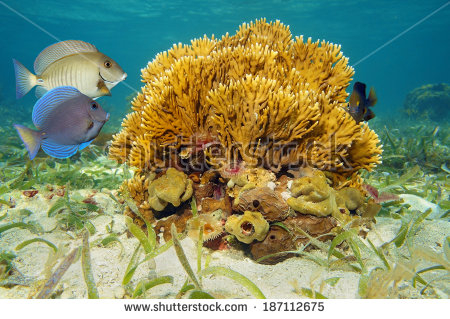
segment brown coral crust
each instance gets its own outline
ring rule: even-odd
[[[265,256],[277,253],[288,251],[295,251],[297,248],[291,234],[286,230],[279,226],[271,226],[269,231],[264,241],[251,244],[250,251],[253,259],[257,260]],[[289,253],[284,254],[278,254],[275,256],[269,257],[259,261],[264,264],[274,264],[282,261],[288,258],[295,256],[295,254]]]
[[[233,208],[238,211],[243,212],[247,210],[255,211],[259,211],[267,221],[281,221],[285,219],[289,214],[289,207],[286,202],[279,194],[267,187],[258,187],[241,192],[238,199],[238,204]]]
[[[288,218],[282,223],[295,234],[296,244],[305,244],[309,242],[308,237],[298,232],[299,228],[314,237],[330,233],[338,224],[336,220],[332,217],[318,217],[310,215],[299,215],[297,216]],[[333,235],[327,235],[319,238],[320,240],[325,241],[333,238]]]

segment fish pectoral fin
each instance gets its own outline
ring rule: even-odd
[[[97,86],[100,93],[101,91],[102,95],[103,96],[111,96],[111,92],[110,91],[105,84],[103,80],[99,80]]]
[[[91,140],[83,143],[82,142],[79,146],[79,150],[81,150],[85,148],[91,144],[94,139]]]
[[[377,102],[377,97],[375,91],[373,87],[371,87],[368,98],[368,105],[370,106],[374,106]]]
[[[47,89],[46,89],[42,86],[37,86],[35,91],[35,95],[38,99],[42,97],[46,92],[47,94]]]

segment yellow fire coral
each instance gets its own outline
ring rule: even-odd
[[[234,36],[225,36],[220,40],[204,38],[192,41],[190,45],[175,45],[170,51],[159,54],[141,73],[145,86],[133,102],[133,112],[124,121],[122,131],[114,137],[110,155],[121,162],[128,161],[134,166],[144,170],[153,169],[170,164],[167,154],[178,154],[184,149],[192,146],[193,139],[202,136],[209,136],[223,147],[223,155],[227,162],[243,160],[249,167],[262,165],[276,172],[288,165],[300,165],[306,163],[323,170],[329,170],[348,176],[361,168],[370,169],[379,162],[381,150],[377,136],[366,125],[360,126],[343,109],[347,95],[346,90],[354,70],[347,65],[348,59],[343,56],[339,46],[326,42],[304,42],[302,37],[291,38],[290,29],[279,22],[268,23],[263,19],[254,23],[243,24]],[[220,158],[208,152],[210,162],[219,166]]]
[[[359,169],[371,170],[380,161],[381,149],[377,135],[365,124],[357,124],[345,110],[346,89],[354,72],[340,50],[340,46],[333,43],[305,40],[301,37],[292,38],[289,28],[278,21],[268,23],[263,19],[248,24],[244,23],[234,35],[226,35],[219,39],[205,37],[191,41],[190,45],[176,44],[169,50],[159,54],[142,71],[142,79],[145,85],[132,103],[133,112],[124,119],[121,131],[115,135],[110,150],[110,156],[120,162],[126,162],[137,169],[132,183],[128,182],[131,193],[141,209],[150,209],[152,197],[137,194],[149,184],[145,176],[151,171],[159,171],[171,166],[186,172],[204,172],[211,168],[216,169],[245,162],[247,168],[261,167],[276,172],[306,165],[332,173],[336,188],[350,180],[359,182]]]

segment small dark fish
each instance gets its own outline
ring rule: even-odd
[[[33,130],[21,125],[15,124],[14,126],[18,132],[20,137],[29,153],[30,159],[35,157],[40,147],[49,155],[56,158],[67,158],[89,145],[98,134],[105,123],[109,118],[109,113],[106,113],[100,105],[91,98],[83,94],[74,87],[66,86],[54,88],[48,92],[40,99],[36,103],[33,109],[32,118],[34,124],[38,130]]]
[[[373,86],[370,90],[368,98],[366,100],[366,85],[360,82],[356,82],[354,85],[353,90],[350,96],[348,110],[348,111],[358,124],[362,121],[367,121],[375,117],[374,112],[368,108],[374,106],[377,102],[377,98]]]

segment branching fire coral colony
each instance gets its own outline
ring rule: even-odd
[[[382,151],[378,137],[366,123],[358,124],[345,110],[348,86],[354,71],[336,44],[293,38],[288,27],[278,21],[269,23],[262,19],[249,24],[243,23],[233,37],[227,34],[220,39],[205,37],[191,41],[190,45],[175,44],[172,49],[159,54],[142,71],[143,89],[133,101],[133,112],[127,115],[122,124],[123,129],[115,136],[110,151],[110,157],[135,168],[134,177],[124,182],[121,189],[132,197],[140,211],[140,216],[134,215],[131,209],[125,212],[144,228],[144,221],[156,224],[156,231],[164,234],[166,241],[170,236],[170,225],[174,222],[179,233],[203,223],[205,246],[215,249],[223,249],[239,242],[236,246],[247,250],[252,257],[262,262],[273,263],[293,255],[281,252],[294,250],[309,241],[307,235],[327,241],[345,228],[357,227],[363,235],[380,207],[367,198],[362,187],[361,170],[371,170],[380,162]],[[197,204],[199,216],[193,216],[191,206],[193,199]]]

